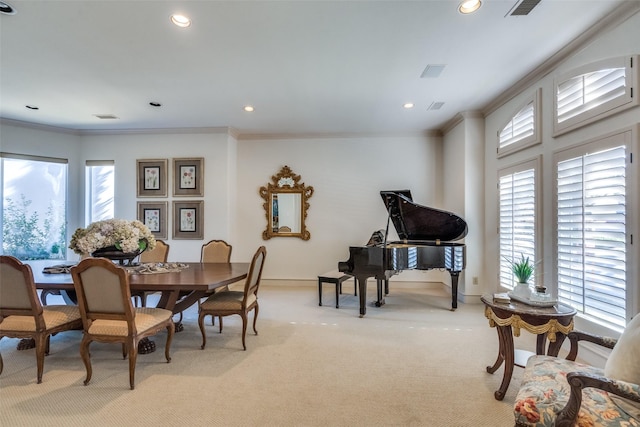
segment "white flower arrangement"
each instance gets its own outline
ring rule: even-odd
[[[131,253],[140,250],[150,250],[154,248],[156,244],[155,238],[147,226],[137,220],[132,221],[119,219],[110,219],[92,223],[86,228],[78,228],[73,235],[69,246],[76,254],[90,254],[99,249],[114,246],[125,253]]]

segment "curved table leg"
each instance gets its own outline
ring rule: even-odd
[[[514,345],[511,325],[505,326],[497,326],[499,336],[500,348],[499,350],[505,363],[504,370],[503,379],[499,388],[494,394],[495,400],[502,400],[505,394],[511,380],[514,368]]]
[[[547,334],[545,333],[541,333],[543,334],[538,334],[536,340],[536,354],[539,355],[544,355],[547,342]]]
[[[561,347],[566,337],[566,335],[562,333],[557,332],[556,335],[556,341],[554,342],[550,342],[549,345],[547,355],[557,357]]]
[[[504,361],[504,355],[502,351],[502,340],[500,331],[497,329],[498,336],[499,342],[499,346],[497,358],[495,362],[492,366],[488,366],[486,367],[486,371],[491,374],[495,373],[497,369],[501,366]]]

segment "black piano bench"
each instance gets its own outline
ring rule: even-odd
[[[336,288],[336,308],[339,308],[339,296],[342,292],[342,282],[354,276],[337,271],[339,270],[334,270],[318,276],[319,303],[319,306],[322,306],[322,287],[323,283],[330,283],[335,284]],[[354,278],[354,295],[358,296],[357,295],[357,285]]]

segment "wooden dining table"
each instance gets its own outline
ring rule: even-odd
[[[250,263],[201,263],[174,263],[185,266],[178,271],[173,271],[148,274],[142,274],[130,271],[129,276],[130,288],[132,292],[137,291],[160,292],[161,297],[156,307],[168,309],[174,313],[179,313],[190,307],[211,290],[237,282],[246,278]],[[41,290],[62,291],[74,291],[74,286],[71,274],[59,273],[45,273],[43,269],[56,265],[70,265],[74,263],[47,260],[49,261],[25,261],[32,267],[36,288]]]
[[[250,263],[197,263],[168,263],[181,265],[180,271],[173,271],[144,274],[138,273],[133,269],[128,269],[130,289],[133,293],[137,291],[160,292],[161,296],[156,306],[170,310],[175,314],[180,313],[194,304],[212,290],[232,284],[247,278]],[[32,267],[36,288],[45,291],[52,291],[56,293],[63,291],[74,291],[73,279],[70,273],[44,273],[45,268],[59,265],[69,266],[75,263],[56,260],[45,261],[24,261]],[[155,351],[155,345],[151,340],[146,340],[139,345],[139,354],[149,353]],[[24,344],[21,348],[29,348]],[[181,330],[181,324],[176,330]]]

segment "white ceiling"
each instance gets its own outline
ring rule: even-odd
[[[542,0],[528,16],[509,16],[515,0],[484,0],[483,8],[468,17],[457,12],[458,0],[375,1],[371,0],[223,1],[6,0],[18,12],[14,15],[0,15],[0,117],[79,130],[227,127],[249,134],[406,133],[440,129],[459,112],[481,109],[571,41],[594,25],[626,0]],[[169,15],[179,11],[192,17],[193,25],[185,30],[170,24]],[[428,64],[447,64],[439,78],[420,78]],[[432,102],[445,102],[440,111],[427,110]],[[119,118],[103,121],[94,115],[111,114]],[[255,105],[253,114],[242,111],[245,104]],[[402,106],[409,101],[416,107],[406,111]],[[150,107],[149,102],[161,102],[161,108]],[[38,106],[39,110],[26,109],[26,105]]]

